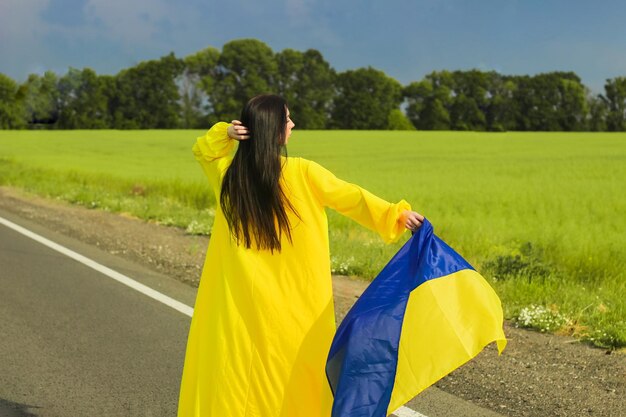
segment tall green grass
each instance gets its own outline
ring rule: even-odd
[[[602,346],[626,346],[626,286],[625,282],[626,254],[626,134],[586,133],[513,133],[305,131],[294,132],[289,144],[289,155],[314,159],[343,179],[354,182],[393,202],[404,198],[433,223],[436,233],[457,250],[491,281],[503,299],[507,318],[527,317],[529,311],[543,305],[542,314],[560,317],[561,328]],[[216,201],[189,149],[201,131],[123,131],[9,132],[0,132],[0,182],[20,187],[36,193],[110,211],[127,212],[143,218],[188,229],[191,234],[209,232]],[[372,278],[403,242],[385,246],[373,233],[340,216],[329,212],[332,264],[335,272]],[[542,320],[526,320],[519,324],[543,329]]]

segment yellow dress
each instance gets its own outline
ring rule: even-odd
[[[214,224],[198,291],[187,346],[178,409],[178,417],[325,417],[331,415],[332,395],[325,373],[325,364],[335,330],[328,234],[325,207],[330,207],[377,232],[388,242],[396,241],[405,229],[399,220],[402,210],[410,210],[410,205],[403,200],[396,204],[389,203],[359,187],[341,180],[315,162],[291,157],[283,159],[283,185],[287,196],[300,217],[290,214],[293,245],[284,237],[280,253],[239,247],[232,238],[218,203]],[[227,123],[217,123],[195,143],[193,150],[205,173],[218,201],[222,178],[236,151],[237,141],[227,138]]]

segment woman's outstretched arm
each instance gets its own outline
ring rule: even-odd
[[[354,184],[343,181],[317,163],[308,160],[307,174],[310,185],[322,205],[329,207],[351,218],[366,227],[377,232],[386,242],[392,242],[397,240],[405,229],[416,230],[420,227],[424,219],[422,215],[412,210],[410,205],[404,199],[396,203],[391,203]]]

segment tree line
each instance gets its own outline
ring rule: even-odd
[[[503,75],[493,71],[434,71],[420,80],[404,86],[381,71],[370,67],[336,72],[318,50],[310,49],[304,52],[288,49],[275,53],[268,45],[254,38],[230,41],[220,51],[211,47],[180,59],[172,53],[157,60],[144,61],[115,75],[99,75],[89,67],[81,70],[71,68],[62,77],[49,70],[42,75],[32,74],[21,84],[0,73],[0,129],[143,129],[204,128],[217,121],[237,119],[242,105],[248,98],[263,92],[274,92],[285,97],[299,129],[393,129],[507,131],[626,131],[626,77],[607,78],[603,94],[592,94],[574,72],[553,72],[534,75]]]

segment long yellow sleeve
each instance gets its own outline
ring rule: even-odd
[[[308,168],[308,181],[321,204],[331,208],[346,216],[351,218],[360,224],[376,232],[388,243],[398,240],[405,229],[400,217],[403,210],[411,210],[409,203],[403,200],[397,203],[390,203],[378,197],[357,185],[339,179],[333,174],[315,162],[309,161]]]
[[[230,124],[223,122],[218,122],[209,129],[206,134],[198,138],[192,149],[195,157],[200,163],[215,193],[219,192],[219,185],[223,174],[230,164],[237,148],[238,142],[228,137],[227,130]]]

